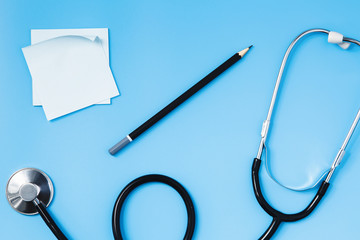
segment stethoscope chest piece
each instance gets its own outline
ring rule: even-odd
[[[35,206],[34,201],[40,201],[47,207],[51,203],[53,196],[54,190],[52,182],[50,178],[43,172],[37,169],[33,168],[24,168],[19,170],[12,175],[8,181],[6,189],[6,196],[9,203],[13,209],[20,213],[27,215],[34,215],[39,212]]]

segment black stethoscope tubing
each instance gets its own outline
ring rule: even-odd
[[[259,239],[259,240],[263,240],[270,239],[276,231],[282,222],[292,222],[297,221],[306,217],[312,212],[319,203],[322,198],[325,194],[330,184],[324,181],[323,181],[315,196],[308,206],[302,211],[295,214],[286,214],[279,211],[270,206],[265,199],[262,193],[260,184],[259,175],[259,171],[261,163],[260,159],[255,158],[252,167],[252,179],[253,189],[257,200],[260,205],[269,215],[273,217],[273,219],[269,227]]]
[[[188,216],[187,219],[188,222],[185,235],[183,239],[186,240],[191,240],[194,232],[195,226],[195,212],[194,205],[192,201],[190,196],[186,190],[180,183],[173,179],[169,177],[163,175],[155,174],[150,174],[138,178],[129,183],[122,191],[119,195],[115,203],[113,211],[112,220],[112,226],[114,238],[116,240],[122,240],[123,238],[121,231],[121,210],[123,206],[126,199],[132,191],[141,185],[152,182],[157,182],[165,184],[171,187],[177,191],[183,200],[185,204]]]
[[[195,210],[194,205],[191,198],[189,194],[186,190],[180,183],[173,179],[169,177],[163,175],[155,174],[149,174],[138,178],[129,183],[121,192],[118,197],[115,203],[112,216],[112,225],[113,235],[115,240],[123,240],[123,236],[121,232],[121,211],[123,206],[126,199],[133,190],[142,185],[147,183],[156,182],[162,183],[167,185],[171,187],[179,193],[185,204],[187,212],[187,226],[184,238],[184,240],[191,240],[194,233],[195,225]],[[46,224],[56,237],[59,240],[69,240],[58,226],[47,210],[45,205],[37,199],[33,202],[37,211]]]

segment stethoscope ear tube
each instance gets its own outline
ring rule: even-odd
[[[302,211],[298,213],[294,214],[285,214],[275,209],[268,204],[263,195],[261,189],[259,177],[259,171],[261,163],[261,159],[255,158],[252,167],[252,177],[253,189],[257,200],[260,205],[269,215],[273,217],[273,221],[263,235],[258,240],[267,240],[271,238],[278,228],[282,222],[292,222],[300,220],[308,216],[316,207],[319,203],[329,187],[329,182],[323,181],[320,187],[315,196],[308,206]]]
[[[287,49],[282,61],[276,82],[266,120],[264,122],[262,127],[260,144],[258,150],[257,156],[254,160],[252,168],[252,178],[253,188],[256,198],[260,205],[269,215],[273,217],[273,220],[271,224],[265,232],[260,238],[259,240],[270,239],[276,231],[282,222],[292,222],[297,221],[306,217],[315,209],[325,194],[329,186],[329,182],[336,168],[340,163],[344,155],[346,147],[360,119],[360,109],[358,112],[344,141],[325,179],[322,183],[315,196],[308,206],[301,212],[294,214],[285,214],[278,211],[269,205],[262,194],[259,178],[259,172],[263,150],[266,149],[265,143],[269,130],[270,123],[278,91],[287,60],[293,48],[301,38],[311,33],[323,33],[328,34],[328,41],[331,43],[335,43],[344,49],[347,49],[351,42],[360,46],[360,41],[354,39],[343,37],[342,34],[331,32],[325,29],[310,29],[297,36],[291,43]],[[268,171],[269,175],[277,182],[270,172]],[[319,183],[323,177],[323,176],[319,179]]]

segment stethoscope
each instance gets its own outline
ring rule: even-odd
[[[32,215],[39,214],[49,228],[58,240],[66,240],[68,239],[53,219],[47,209],[53,199],[54,189],[51,179],[41,170],[33,168],[24,168],[17,171],[9,178],[6,189],[6,195],[9,203],[16,211],[25,215]],[[138,178],[129,183],[120,193],[115,203],[112,216],[112,223],[113,235],[115,240],[123,240],[123,235],[121,231],[121,211],[125,201],[131,192],[140,186],[144,184],[156,182],[165,184],[173,188],[181,197],[185,204],[187,212],[187,218],[188,222],[185,234],[183,238],[185,240],[191,240],[195,229],[195,211],[193,202],[189,194],[181,184],[172,178],[163,175],[155,174],[149,174]]]
[[[261,140],[257,156],[254,160],[252,167],[252,178],[253,188],[256,198],[260,205],[273,219],[269,227],[259,239],[263,240],[271,238],[282,222],[292,222],[297,221],[306,217],[316,208],[328,189],[330,180],[335,170],[340,163],[344,155],[346,147],[360,118],[360,108],[343,143],[332,164],[331,169],[327,172],[325,180],[321,184],[315,196],[308,206],[302,211],[295,214],[285,214],[275,209],[267,203],[262,193],[259,178],[259,170],[261,162],[261,158],[265,144],[270,124],[270,122],[278,91],[280,83],[287,60],[290,53],[293,48],[298,41],[305,36],[312,33],[323,33],[328,34],[328,42],[339,44],[340,47],[347,49],[351,42],[360,46],[360,41],[350,38],[343,37],[341,34],[323,29],[311,29],[302,33],[293,40],[288,48],[282,61],[270,105],[266,120],[263,123],[261,134]]]

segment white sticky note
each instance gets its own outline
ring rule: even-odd
[[[106,28],[90,28],[86,29],[35,29],[31,30],[31,44],[36,44],[53,38],[72,35],[75,36],[81,36],[85,37],[92,36],[98,36],[103,48],[108,64],[109,62],[109,50],[108,29]],[[36,89],[36,85],[33,80],[32,86],[33,88],[33,106],[40,106],[42,105]],[[112,100],[107,99],[96,104],[110,104]]]
[[[101,42],[99,38],[91,39],[85,37],[75,36],[64,36],[45,41],[26,47],[22,49],[32,77],[46,116],[48,120],[54,119],[67,114],[119,95],[118,90],[106,58]]]

